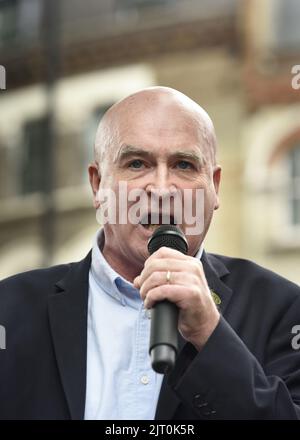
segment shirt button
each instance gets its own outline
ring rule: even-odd
[[[149,383],[149,379],[147,375],[143,375],[145,376],[142,376],[140,380],[142,384],[147,385]]]

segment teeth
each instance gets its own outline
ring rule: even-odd
[[[159,226],[159,225],[152,224],[148,224],[147,226],[146,224],[146,228],[150,230],[154,230],[155,228]]]
[[[143,226],[147,229],[152,230],[154,230],[161,225],[157,224],[143,224]]]
[[[160,226],[161,225],[151,224],[149,226],[150,231],[151,230],[153,230]]]

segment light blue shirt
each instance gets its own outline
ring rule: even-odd
[[[154,420],[157,403],[164,375],[152,371],[150,357],[148,353],[150,336],[150,317],[151,311],[144,309],[142,300],[138,289],[112,269],[105,259],[101,251],[104,240],[103,229],[100,229],[96,236],[92,251],[92,258],[89,276],[88,319],[87,340],[87,378],[86,390],[85,419],[120,420]],[[200,259],[202,252],[201,247],[196,256]]]

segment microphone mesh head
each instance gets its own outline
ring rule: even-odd
[[[148,250],[151,255],[160,248],[164,246],[177,250],[183,254],[187,254],[188,248],[188,244],[184,234],[179,228],[174,225],[161,225],[155,230],[153,234],[150,238],[148,242]]]

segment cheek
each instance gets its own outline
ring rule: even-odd
[[[213,179],[208,176],[204,176],[199,183],[199,188],[203,189],[204,198],[205,202],[205,206],[210,206],[213,202],[214,204],[215,194],[215,189]]]

